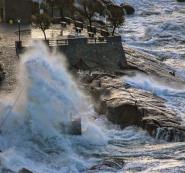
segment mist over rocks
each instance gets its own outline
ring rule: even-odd
[[[125,55],[127,59],[128,69],[137,70],[141,72],[143,72],[148,75],[154,75],[160,78],[161,78],[161,82],[163,79],[166,83],[168,82],[172,85],[183,87],[185,86],[185,79],[181,76],[175,72],[176,71],[164,63],[162,61],[160,58],[137,50],[126,46],[124,46],[125,54]]]
[[[12,170],[5,168],[3,168],[2,171],[2,173],[17,173]]]
[[[119,125],[123,128],[134,125],[141,127],[146,130],[147,130],[150,135],[156,138],[161,139],[172,142],[173,141],[179,142],[181,141],[185,141],[185,127],[182,121],[179,117],[177,112],[173,110],[166,105],[166,100],[158,96],[150,91],[143,89],[135,88],[128,84],[124,77],[125,76],[131,77],[141,73],[145,79],[146,78],[152,76],[156,79],[158,79],[166,83],[172,87],[179,87],[179,90],[185,88],[185,80],[180,76],[172,74],[173,70],[168,66],[159,60],[147,54],[143,53],[131,48],[124,47],[128,65],[127,69],[118,72],[114,69],[112,69],[112,73],[108,72],[97,72],[87,73],[83,76],[82,80],[87,89],[92,96],[94,103],[95,108],[98,114],[106,115],[107,119],[113,123]],[[168,89],[163,88],[165,89],[157,92],[168,92]],[[135,81],[140,80],[138,79],[132,79]],[[139,79],[142,81],[144,79]]]
[[[11,170],[12,169],[3,168],[2,171],[2,173],[33,173],[33,172],[25,168],[20,169],[18,172]]]
[[[110,77],[110,75],[103,74],[96,74],[96,76],[91,82],[87,84],[89,87],[89,91],[93,98],[96,111],[100,114],[105,114],[109,121],[115,124],[119,124],[123,128],[134,125],[141,127],[147,130],[151,136],[155,137],[162,138],[158,133],[158,128],[163,129],[164,132],[166,137],[168,133],[173,130],[172,136],[163,138],[169,141],[185,141],[185,127],[181,124],[181,120],[178,118],[176,113],[165,105],[165,100],[146,91],[134,88],[126,88],[121,77]]]

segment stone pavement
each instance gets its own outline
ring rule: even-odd
[[[0,24],[0,64],[2,64],[4,69],[6,73],[6,75],[5,79],[0,87],[0,93],[5,92],[9,92],[13,90],[14,87],[15,89],[16,79],[16,69],[18,62],[18,57],[16,56],[15,47],[15,41],[16,41],[18,37],[16,33],[17,29],[17,26],[15,25]],[[28,32],[24,32],[22,35],[23,40],[28,38],[29,35]],[[25,30],[29,29],[28,25],[21,28]]]

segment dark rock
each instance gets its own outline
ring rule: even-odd
[[[156,137],[158,139],[163,139],[169,142],[175,142],[173,141],[178,142],[183,142],[185,138],[185,133],[182,131],[178,129],[171,127],[167,127],[163,128],[159,128],[157,132]]]
[[[127,60],[128,67],[127,68],[142,72],[148,75],[153,75],[159,78],[167,83],[170,83],[171,85],[176,84],[185,86],[185,79],[178,75],[179,74],[174,74],[174,69],[171,68],[159,60],[161,58],[153,56],[131,48],[124,46],[125,55]]]
[[[132,125],[136,125],[143,128],[147,130],[151,136],[156,137],[160,139],[162,138],[168,141],[185,141],[185,127],[181,123],[181,119],[180,121],[176,114],[177,113],[166,107],[165,100],[148,92],[138,89],[133,88],[129,88],[125,89],[122,78],[117,77],[111,78],[113,77],[102,75],[104,76],[94,78],[89,85],[89,90],[91,94],[94,99],[95,108],[98,113],[106,115],[109,121],[119,125],[123,128]],[[159,129],[166,129],[164,130],[159,133]]]
[[[135,12],[134,6],[133,8],[131,5],[125,4],[121,4],[121,7],[124,9],[126,14],[129,15],[133,15]]]
[[[110,74],[110,72],[100,72],[92,73],[84,75],[84,80],[82,80],[88,91],[93,97],[95,109],[99,114],[103,114],[107,116],[108,120],[116,124],[118,124],[123,128],[132,125],[136,125],[145,129],[146,129],[151,136],[169,141],[185,141],[185,126],[182,125],[182,121],[177,117],[177,113],[172,110],[166,106],[166,101],[152,93],[139,89],[133,88],[125,83],[124,82],[122,77],[119,77],[119,75],[135,76],[139,72],[146,76],[152,76],[157,79],[159,79],[163,82],[169,85],[181,88],[185,88],[185,79],[177,74],[171,74],[174,70],[162,62],[158,58],[131,48],[124,47],[124,51],[126,55],[127,61],[127,68],[126,68],[118,73]]]
[[[108,120],[116,124],[119,124],[122,128],[131,125],[129,124],[136,125],[140,126],[141,124],[142,119],[142,115],[140,111],[138,111],[137,106],[131,103],[124,103],[121,101],[116,100],[114,101],[108,101],[107,104],[107,116]]]
[[[172,74],[170,75],[175,76],[175,71],[170,71],[169,74]]]
[[[104,170],[109,168],[109,169],[113,170],[115,169],[116,171],[120,169],[122,169],[125,164],[125,162],[123,158],[108,158],[102,161],[102,162],[97,165],[94,166],[89,169],[89,171],[93,171],[93,172],[97,170],[98,170],[98,173],[100,170]]]
[[[185,2],[185,0],[177,0],[177,2]]]
[[[2,171],[2,173],[17,173],[9,169],[5,168],[3,168]]]
[[[33,172],[25,168],[22,168],[21,171],[20,169],[18,173],[33,173]]]
[[[160,12],[156,11],[144,11],[140,14],[143,16],[147,16],[156,15],[160,15]]]
[[[0,64],[0,85],[1,83],[5,78],[5,76],[6,72],[5,74],[3,66],[4,65]]]

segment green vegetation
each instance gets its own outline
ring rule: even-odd
[[[125,14],[130,15],[134,14],[135,13],[135,9],[131,6],[127,4],[121,4],[121,6],[125,12]]]
[[[51,9],[51,14],[53,18],[54,8],[58,8],[60,11],[60,15],[62,18],[65,17],[66,12],[68,16],[74,15],[73,14],[74,10],[74,6],[75,0],[46,0],[46,2]]]
[[[125,21],[124,14],[125,14],[122,8],[123,7],[121,7],[117,5],[111,4],[107,6],[108,10],[108,19],[113,27],[112,34],[113,36],[115,32],[115,30],[116,28],[122,25],[123,25],[124,21]]]
[[[61,18],[68,17],[74,20],[80,20],[82,21],[91,27],[94,23],[98,24],[102,26],[106,26],[105,21],[107,21],[109,25],[112,29],[112,35],[116,34],[115,33],[116,28],[117,28],[123,24],[125,20],[125,14],[132,14],[135,12],[134,8],[128,5],[121,5],[123,6],[116,5],[110,0],[92,0],[80,0],[48,0],[44,1],[46,2],[44,9],[45,13],[51,14],[50,15],[53,19],[54,17],[54,10],[57,9],[60,11],[60,16]],[[48,21],[46,27],[41,26],[41,21],[37,22],[36,21],[37,25],[42,31],[46,30],[42,28],[48,28],[48,23],[50,23],[48,16],[44,15],[43,17],[42,14],[39,18],[38,15],[36,18],[42,19],[46,21]]]
[[[104,16],[105,14],[105,6],[103,2],[99,0],[94,0],[92,4],[92,1],[90,0],[79,0],[79,4],[78,5],[80,6],[76,7],[76,9],[79,13],[81,15],[87,19],[91,28],[92,25],[93,19],[95,17]]]
[[[50,28],[51,23],[51,19],[49,15],[45,13],[43,14],[37,14],[35,17],[34,15],[32,20],[35,25],[35,27],[36,27],[42,30],[42,31],[44,35],[45,40],[47,40],[46,34],[46,30]]]

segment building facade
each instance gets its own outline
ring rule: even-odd
[[[31,22],[32,8],[32,0],[0,0],[0,20],[4,22],[8,22],[13,21],[15,22],[19,17],[21,19],[22,23],[27,23]]]

